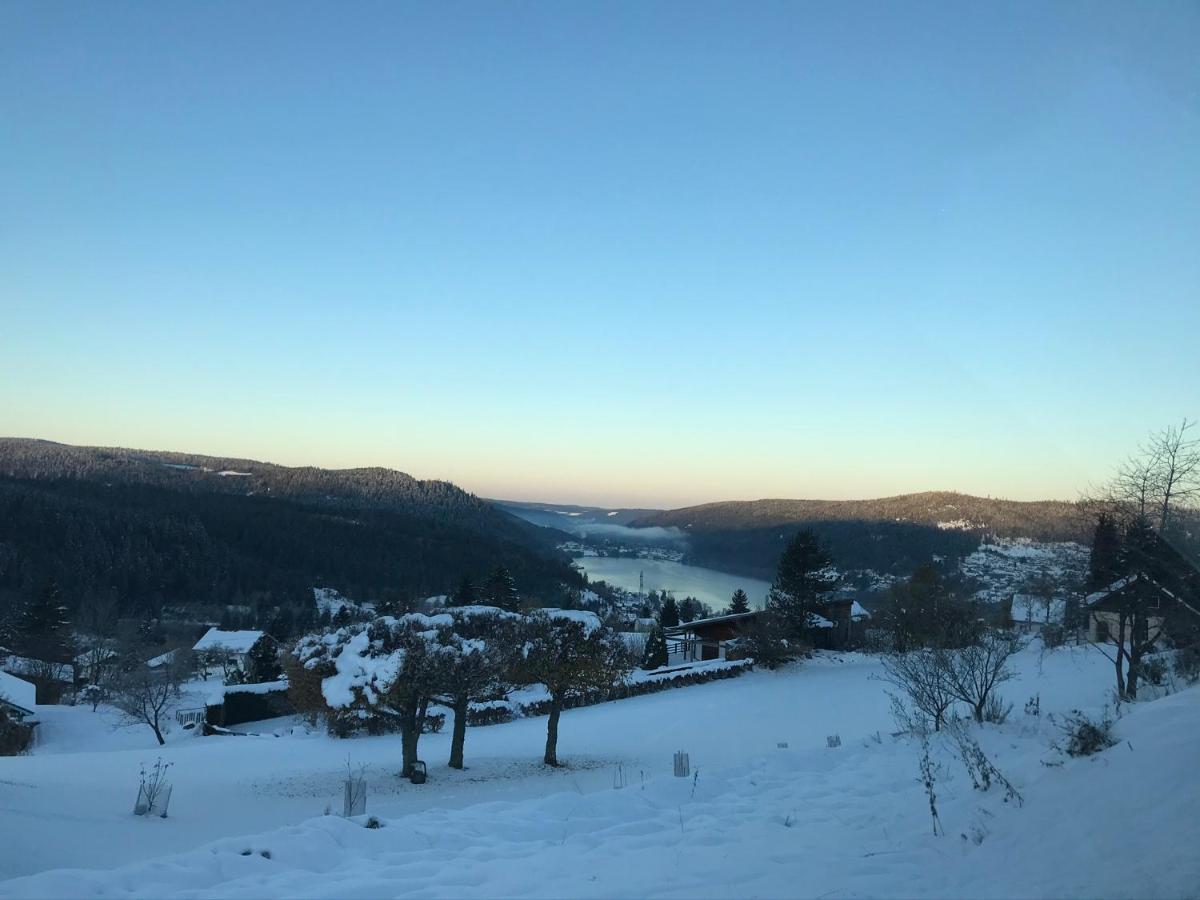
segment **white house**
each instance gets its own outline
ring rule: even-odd
[[[0,704],[18,721],[24,721],[35,714],[36,696],[36,686],[31,683],[6,672],[0,671]]]
[[[242,630],[226,631],[213,626],[197,642],[192,649],[205,668],[220,667],[224,670],[234,667],[246,672],[248,656],[260,642],[273,640],[261,630]]]

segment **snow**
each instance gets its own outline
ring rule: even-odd
[[[598,615],[592,611],[581,610],[550,608],[545,608],[539,611],[554,620],[580,622],[583,626],[585,634],[589,635],[600,629],[602,624]]]
[[[179,649],[174,649],[147,660],[146,666],[150,668],[157,668],[163,665],[173,662],[180,651]]]
[[[857,620],[872,618],[870,612],[863,607],[857,600],[852,602],[850,615],[852,619]]]
[[[1059,599],[1052,599],[1047,610],[1047,604],[1045,599],[1039,596],[1024,594],[1015,594],[1012,601],[1011,616],[1013,622],[1039,624],[1063,624],[1066,606],[1065,600]]]
[[[233,653],[248,653],[253,647],[264,635],[263,631],[252,630],[224,631],[217,627],[212,627],[197,642],[192,649],[197,652],[215,651]]]
[[[36,702],[36,686],[28,681],[6,672],[0,671],[0,697],[6,700],[12,704],[33,713]]]
[[[287,722],[258,723],[259,737],[198,737],[175,729],[160,750],[147,728],[114,728],[104,708],[48,707],[33,754],[0,760],[0,877],[31,876],[0,883],[0,897],[124,896],[319,897],[550,897],[1193,896],[1200,881],[1196,817],[1200,786],[1193,769],[1200,732],[1200,689],[1134,705],[1116,725],[1121,744],[1093,758],[1070,759],[1049,748],[1057,732],[1046,714],[1078,708],[1095,713],[1111,690],[1111,663],[1087,647],[1040,652],[1036,641],[1017,657],[1018,678],[1001,688],[1018,709],[1005,726],[971,727],[989,756],[1025,796],[1023,808],[1005,802],[998,791],[975,792],[952,750],[936,739],[939,813],[948,836],[931,835],[927,799],[916,779],[919,744],[894,737],[878,661],[866,655],[822,653],[798,666],[564,712],[560,728],[561,770],[538,765],[546,719],[532,718],[468,731],[465,772],[445,768],[449,731],[421,738],[421,756],[430,763],[430,783],[417,787],[395,777],[401,753],[398,735],[337,740]],[[131,816],[139,765],[160,756],[171,763],[171,818],[146,820]],[[379,831],[321,812],[331,802],[336,810],[348,762],[368,766],[368,811],[385,822]],[[688,750],[696,778],[671,778],[671,756]],[[1040,694],[1042,717],[1021,715],[1024,699]],[[843,746],[830,750],[825,738],[836,733]]]
[[[1137,581],[1139,576],[1135,574],[1119,579],[1100,591],[1092,593],[1086,596],[1084,602],[1084,606],[1090,606],[1116,592],[1121,590]]]

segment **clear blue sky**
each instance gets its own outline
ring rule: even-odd
[[[0,434],[226,454],[329,466],[384,465],[456,481],[481,494],[585,502],[668,504],[766,496],[861,497],[937,488],[1021,498],[1070,496],[1107,473],[1146,431],[1200,411],[1200,8],[1194,3],[427,3],[0,3]]]

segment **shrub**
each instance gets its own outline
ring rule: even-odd
[[[1076,709],[1066,716],[1059,725],[1066,740],[1065,752],[1072,756],[1089,756],[1115,745],[1116,741],[1111,732],[1113,722],[1111,714],[1107,711],[1099,721],[1092,720],[1081,711]]]
[[[1173,666],[1174,674],[1186,683],[1191,684],[1200,681],[1200,646],[1194,645],[1179,650],[1175,657]]]
[[[1056,648],[1060,646],[1064,643],[1065,632],[1062,626],[1057,624],[1046,624],[1041,631],[1041,635],[1045,648]]]
[[[0,756],[11,756],[18,755],[26,751],[32,742],[33,726],[20,723],[10,716],[4,708],[0,708]]]
[[[1013,708],[1013,704],[1005,702],[999,695],[990,694],[985,702],[982,715],[982,721],[994,724],[1003,724],[1007,719]]]

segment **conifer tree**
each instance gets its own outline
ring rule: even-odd
[[[1096,591],[1103,589],[1121,577],[1121,540],[1116,521],[1108,514],[1102,513],[1098,518],[1094,532],[1089,560],[1088,586],[1089,590]]]
[[[738,614],[745,613],[750,611],[748,597],[744,590],[739,588],[733,593],[728,610],[728,614]]]
[[[510,612],[517,612],[520,608],[520,603],[514,580],[505,566],[499,565],[489,576],[484,585],[483,595],[489,604]]]
[[[794,536],[780,557],[776,578],[769,595],[767,607],[778,614],[784,627],[791,635],[799,635],[807,629],[812,616],[820,613],[822,602],[834,585],[835,579],[829,571],[833,559],[811,529],[803,529]]]
[[[479,599],[475,586],[469,576],[464,575],[457,588],[451,596],[451,605],[456,606],[469,606],[477,604]]]
[[[662,668],[668,664],[668,651],[664,633],[660,627],[656,627],[648,635],[640,668],[647,670]]]
[[[673,596],[667,595],[662,605],[659,619],[661,628],[670,628],[677,627],[680,623],[680,618],[679,609]]]
[[[679,605],[679,619],[681,623],[688,623],[694,621],[697,617],[698,612],[696,599],[687,595]]]
[[[49,663],[68,663],[74,660],[74,644],[69,625],[66,608],[63,604],[57,584],[51,579],[23,610],[15,628],[15,642],[22,655]]]

